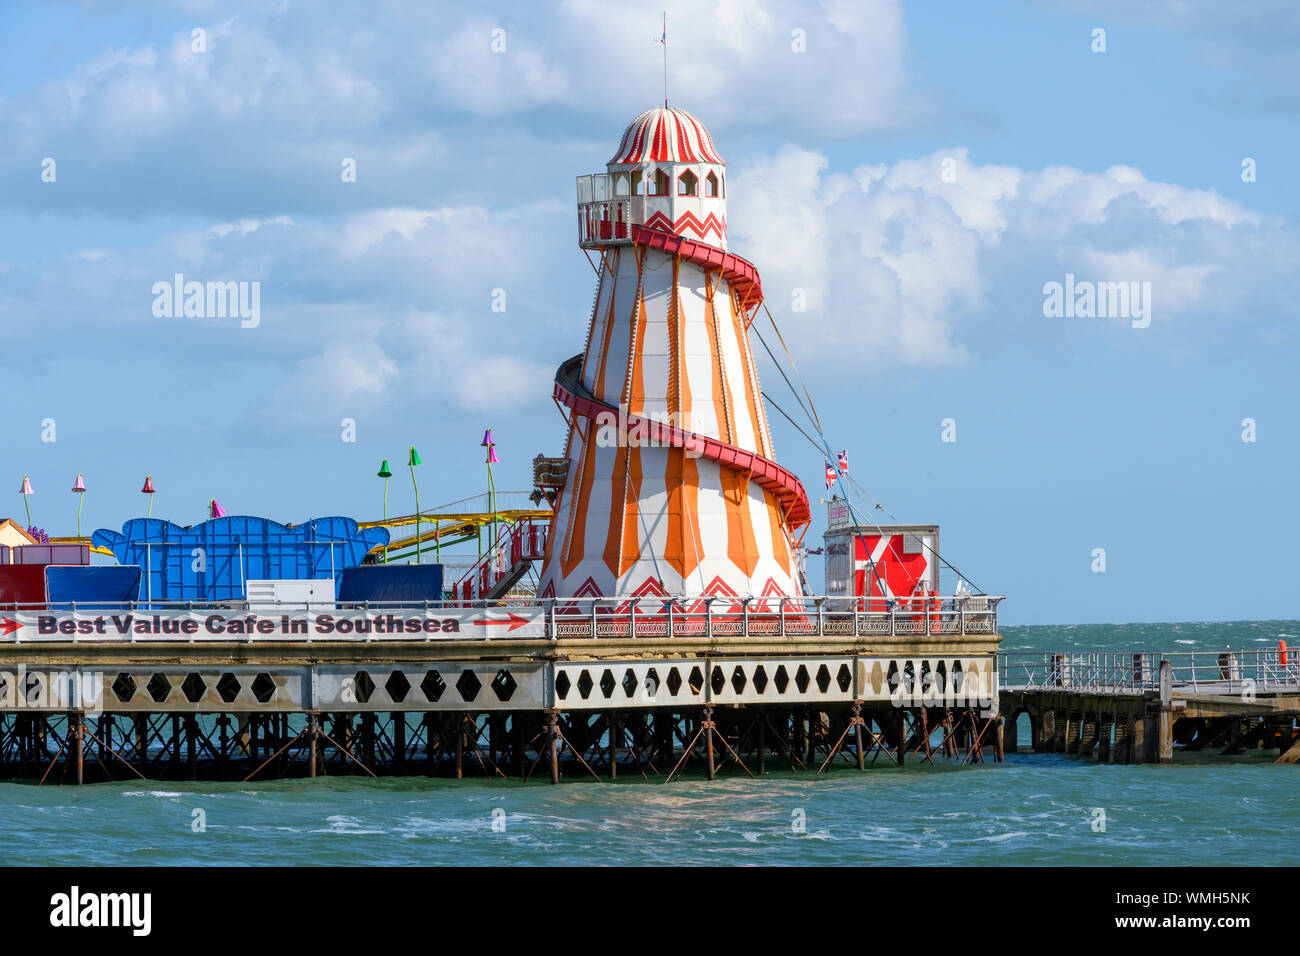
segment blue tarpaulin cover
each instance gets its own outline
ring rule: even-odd
[[[141,568],[137,566],[99,566],[51,565],[46,567],[46,588],[50,604],[76,603],[79,609],[108,610],[123,609],[130,603],[138,600],[141,582]]]
[[[340,579],[338,599],[341,603],[378,602],[408,602],[412,604],[422,604],[426,601],[437,601],[443,599],[443,566],[439,564],[409,565],[399,564],[378,564],[344,568]]]
[[[385,528],[361,528],[354,519],[342,517],[314,518],[292,528],[266,518],[247,516],[224,516],[187,528],[162,519],[137,518],[125,522],[121,533],[102,529],[93,532],[93,544],[112,551],[120,564],[142,566],[146,578],[140,592],[143,600],[178,602],[243,600],[247,579],[316,579],[336,577],[340,569],[359,564],[371,549],[387,544],[390,536]]]

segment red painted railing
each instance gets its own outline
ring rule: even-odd
[[[718,269],[738,295],[742,306],[747,312],[762,301],[761,279],[755,266],[743,258],[706,243],[679,235],[649,228],[634,224],[632,231],[632,240],[635,244],[662,251],[671,256],[679,256],[709,269]]]
[[[628,429],[633,430],[644,422],[648,444],[661,447],[691,447],[699,450],[701,457],[717,462],[729,468],[747,473],[752,480],[774,495],[785,514],[788,526],[793,529],[809,523],[812,517],[806,492],[798,478],[780,465],[753,452],[726,444],[716,439],[687,432],[667,424],[628,415],[625,420]],[[587,394],[578,394],[578,390],[585,391],[572,375],[565,375],[574,367],[572,361],[566,363],[557,374],[553,394],[555,399],[579,415],[593,420],[604,411],[618,416],[618,409]]]
[[[488,550],[453,586],[452,591],[458,601],[467,602],[481,600],[521,562],[539,560],[543,557],[549,524],[527,520],[522,520],[504,529],[496,546]]]

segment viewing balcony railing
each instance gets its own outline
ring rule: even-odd
[[[631,241],[631,226],[644,223],[646,200],[645,196],[625,193],[616,196],[609,175],[600,173],[577,177],[577,199],[580,245],[607,244]]]
[[[625,243],[631,241],[632,226],[643,224],[645,217],[646,198],[637,196],[580,203],[578,207],[580,245]]]

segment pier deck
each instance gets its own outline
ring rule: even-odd
[[[421,606],[216,606],[0,610],[0,776],[80,780],[132,776],[241,778],[342,772],[528,776],[541,764],[558,781],[563,766],[582,776],[626,772],[670,778],[692,765],[712,775],[728,764],[745,773],[762,772],[770,758],[799,771],[821,772],[836,763],[930,761],[939,752],[971,762],[1001,756],[997,698],[997,598],[936,601],[914,610],[863,611],[825,600],[682,601],[437,604]]]
[[[1249,749],[1277,749],[1277,762],[1299,763],[1300,667],[1282,651],[1270,649],[1203,652],[1007,654],[1000,660],[1000,709],[1005,718],[1004,745],[1013,751],[1018,747],[1017,720],[1022,713],[1029,717],[1031,749],[1037,753],[1067,753],[1116,763],[1173,762],[1176,743],[1189,752],[1241,753]]]

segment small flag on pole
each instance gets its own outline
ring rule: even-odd
[[[838,464],[841,475],[848,475],[849,469],[847,454],[847,450],[841,450],[838,455]]]
[[[830,489],[836,480],[836,473],[834,468],[829,461],[825,461],[825,473],[827,489]]]

